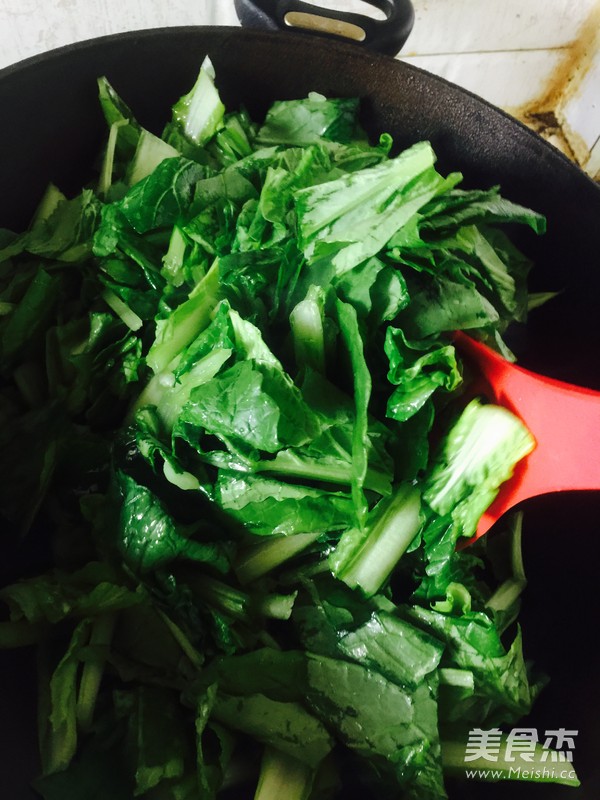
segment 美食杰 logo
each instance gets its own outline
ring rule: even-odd
[[[466,778],[489,781],[508,780],[526,780],[563,783],[567,785],[578,786],[579,782],[573,766],[573,755],[578,731],[564,728],[549,729],[542,732],[534,728],[515,728],[507,733],[497,728],[487,729],[475,728],[470,730],[464,750],[463,758]]]

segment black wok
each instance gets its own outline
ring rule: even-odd
[[[527,328],[515,331],[510,342],[524,365],[556,377],[600,389],[598,304],[600,300],[600,189],[556,150],[508,116],[474,96],[434,76],[385,56],[374,55],[352,46],[314,38],[222,28],[173,28],[112,36],[68,47],[21,63],[0,72],[0,227],[23,228],[48,181],[52,180],[67,192],[76,192],[90,175],[106,131],[96,98],[96,77],[104,73],[137,115],[142,125],[159,132],[171,104],[191,85],[206,52],[213,58],[222,95],[229,107],[242,103],[257,117],[276,99],[305,96],[312,89],[331,96],[359,96],[363,102],[363,123],[371,134],[390,131],[398,148],[429,138],[439,156],[440,171],[461,170],[467,186],[482,187],[500,183],[504,195],[548,215],[548,234],[542,238],[520,233],[519,245],[537,262],[531,281],[532,290],[561,290],[559,297],[533,314]],[[597,586],[599,496],[592,493],[540,499],[529,504],[525,525],[525,557],[529,580],[522,617],[526,654],[553,678],[524,727],[578,729],[575,764],[583,784],[580,789],[541,785],[467,783],[449,786],[453,798],[526,798],[589,800],[600,796],[597,656],[595,652],[600,607]],[[0,753],[2,796],[12,800],[33,797],[26,785],[35,773],[34,682],[30,653],[2,654],[1,679]],[[36,570],[39,556],[32,550],[4,556],[5,574]]]

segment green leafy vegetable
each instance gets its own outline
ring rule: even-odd
[[[502,334],[540,301],[526,292],[530,263],[500,228],[508,222],[544,232],[544,218],[502,197],[497,188],[462,191],[460,173],[440,174],[430,142],[418,142],[397,155],[386,132],[373,144],[359,125],[360,100],[311,95],[273,103],[263,120],[252,120],[245,109],[225,109],[211,62],[205,59],[193,88],[176,103],[163,133],[143,129],[105,77],[97,82],[108,130],[97,182],[70,199],[50,185],[27,232],[0,231],[0,502],[7,567],[16,566],[0,593],[6,616],[0,624],[0,647],[39,645],[41,776],[34,785],[43,798],[214,800],[225,790],[263,800],[326,800],[353,790],[365,796],[441,800],[446,774],[456,774],[470,728],[513,724],[529,711],[543,681],[531,676],[516,621],[524,578],[517,528],[509,545],[509,572],[497,578],[485,548],[457,552],[518,462],[535,445],[527,429],[507,410],[472,399],[449,333],[462,328],[508,353]],[[39,575],[16,567],[35,553]]]
[[[509,478],[514,464],[530,452],[536,446],[533,437],[518,418],[507,410],[497,406],[481,404],[478,400],[474,400],[466,408],[448,433],[439,458],[425,483],[424,500],[440,515],[450,514],[461,536],[471,536],[475,531],[479,518],[495,497],[500,484]]]

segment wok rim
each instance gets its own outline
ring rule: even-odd
[[[376,64],[387,64],[390,69],[427,81],[434,88],[438,87],[444,97],[454,96],[478,107],[491,119],[495,118],[515,131],[515,135],[523,137],[541,150],[550,161],[548,168],[552,168],[552,161],[560,168],[569,170],[581,180],[596,191],[600,202],[600,183],[596,182],[574,161],[516,117],[473,92],[440,76],[395,57],[370,51],[359,45],[324,38],[299,31],[263,31],[233,26],[190,25],[186,26],[153,27],[113,33],[88,38],[57,47],[32,55],[0,69],[0,87],[7,82],[18,80],[19,76],[43,67],[49,62],[60,61],[89,50],[110,46],[121,42],[125,45],[155,39],[166,39],[183,35],[215,35],[215,45],[225,44],[229,37],[254,40],[257,46],[290,40],[310,49],[333,51],[339,56],[348,58],[350,66],[354,70],[357,62],[362,61],[365,68],[371,68]]]

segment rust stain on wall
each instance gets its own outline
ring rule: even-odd
[[[575,161],[584,163],[589,155],[587,146],[573,130],[566,130],[560,111],[565,102],[575,95],[591,66],[594,56],[600,47],[600,1],[580,27],[578,37],[568,46],[564,47],[564,56],[548,79],[542,93],[536,100],[522,107],[510,109],[511,113],[553,144]]]
[[[538,114],[555,110],[565,98],[575,91],[589,69],[591,65],[593,56],[598,48],[600,36],[600,3],[598,3],[586,20],[581,25],[579,35],[570,45],[564,48],[565,55],[555,70],[549,77],[542,95],[534,102],[523,108],[522,112],[532,114]]]

